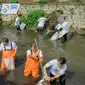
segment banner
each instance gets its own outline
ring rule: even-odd
[[[17,14],[17,12],[19,8],[20,4],[3,4],[2,6],[1,13],[4,14]]]

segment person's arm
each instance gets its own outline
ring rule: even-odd
[[[52,67],[53,64],[55,60],[53,60],[49,61],[46,65],[45,64],[43,68],[44,74],[46,78],[46,80],[50,81],[50,78],[47,73],[46,68],[48,68]]]
[[[13,58],[16,54],[17,50],[17,45],[13,42],[12,41],[12,46],[14,50],[14,54],[13,52],[12,56]]]
[[[52,81],[58,78],[63,74],[59,73],[57,74],[53,77],[50,78],[51,82]]]
[[[43,68],[44,74],[46,78],[46,80],[50,80],[50,78],[47,73],[46,68],[46,64]]]
[[[45,60],[44,59],[42,56],[39,60],[40,64],[41,63]]]
[[[30,57],[34,58],[38,58],[36,57],[40,54],[40,50],[37,50],[37,52],[31,55],[30,56]]]
[[[45,77],[46,76],[48,76],[46,69],[46,65],[44,65],[43,69]]]
[[[39,22],[41,18],[40,17],[37,21]]]
[[[12,55],[13,58],[16,54],[17,50],[18,49],[16,49]]]
[[[37,62],[39,62],[38,58],[36,57],[39,55],[40,51],[39,50],[35,53],[33,54],[32,55],[30,50],[29,49],[27,52],[27,57],[29,57]]]

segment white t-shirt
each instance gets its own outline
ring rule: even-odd
[[[38,19],[39,25],[38,23],[38,27],[44,27],[45,21],[48,19],[46,18],[42,17]]]
[[[46,64],[46,68],[49,68],[50,66],[50,72],[54,75],[58,74],[56,73],[61,73],[62,75],[65,74],[66,68],[67,70],[67,65],[65,63],[62,67],[58,67],[57,64],[58,60],[57,59],[53,59],[55,60],[52,60]]]
[[[60,38],[64,35],[69,32],[69,26],[68,22],[63,22],[61,26],[61,24],[59,24],[55,27],[59,30],[60,28],[64,28],[60,31],[59,35],[59,39]],[[56,33],[58,33],[57,31]]]
[[[69,25],[68,22],[63,22],[61,26],[61,29],[62,27],[66,34],[67,32],[68,34],[69,29]]]
[[[20,26],[20,18],[18,16],[15,20],[15,26]]]
[[[13,42],[10,42],[9,40],[9,44],[6,46],[4,46],[3,41],[0,45],[0,50],[6,50],[4,49],[8,50],[11,50],[11,46],[12,44],[12,49],[16,50],[17,49],[17,45]]]
[[[38,56],[39,58],[43,57],[42,51],[40,49],[40,54]],[[31,55],[31,51],[32,50],[28,50],[27,52],[27,56]],[[33,52],[32,52],[33,55],[35,53]]]

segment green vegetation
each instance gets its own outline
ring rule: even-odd
[[[37,3],[42,4],[46,3],[48,1],[46,0],[36,0]]]
[[[11,3],[18,3],[18,0],[11,0]]]
[[[22,17],[21,20],[21,24],[22,22],[26,23],[26,26],[30,28],[28,29],[35,29],[36,25],[37,25],[37,21],[41,16],[44,12],[45,11],[39,10],[35,10],[33,11],[29,11],[31,12],[27,13],[27,15]]]
[[[26,28],[31,30],[35,30],[35,29],[37,26],[38,22],[36,21],[42,16],[40,15],[45,14],[46,18],[48,19],[47,23],[45,24],[47,25],[46,28],[49,29],[50,28],[50,24],[51,25],[54,23],[58,23],[58,22],[57,18],[64,13],[63,12],[62,10],[57,10],[51,13],[52,14],[47,14],[46,15],[43,10],[35,10],[33,11],[28,12],[30,13],[24,14],[20,14],[22,15],[21,22],[22,24],[22,22],[26,24]],[[14,27],[15,25],[14,26],[15,19],[7,23],[8,26]]]

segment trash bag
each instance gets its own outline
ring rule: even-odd
[[[21,23],[20,28],[22,30],[25,28],[26,24],[25,23]]]
[[[50,85],[50,81],[48,81],[47,82],[46,77],[45,77],[39,81],[36,85]]]
[[[6,65],[7,70],[14,70],[15,68],[14,63],[14,59],[10,56],[9,58],[5,58],[4,60]]]

